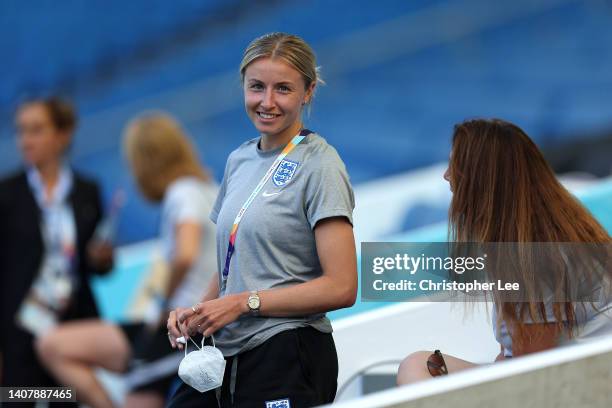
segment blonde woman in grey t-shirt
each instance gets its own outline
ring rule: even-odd
[[[336,391],[338,366],[331,325],[324,313],[353,305],[357,289],[356,258],[352,225],[353,193],[345,167],[335,150],[321,136],[303,128],[302,111],[311,101],[319,78],[312,50],[300,37],[275,32],[256,39],[246,49],[240,70],[243,84],[246,112],[261,136],[239,146],[228,158],[223,181],[210,218],[217,224],[218,273],[200,303],[171,312],[168,323],[170,341],[174,347],[183,347],[175,340],[182,335],[213,335],[226,360],[225,376],[220,390],[201,393],[183,383],[169,404],[173,407],[188,406],[230,406],[232,402],[242,407],[303,407],[332,402]]]

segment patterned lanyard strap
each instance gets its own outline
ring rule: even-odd
[[[314,132],[304,129],[289,142],[275,160],[253,191],[249,197],[242,206],[235,219],[231,230],[226,258],[225,264],[222,275],[223,282],[223,286],[225,286],[229,273],[230,262],[235,250],[235,244],[238,228],[239,225],[247,209],[251,204],[278,167],[284,158],[308,135]]]

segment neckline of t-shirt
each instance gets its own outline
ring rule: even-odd
[[[274,149],[264,151],[260,149],[259,143],[261,139],[261,137],[260,137],[253,139],[253,140],[255,144],[255,148],[257,153],[260,157],[270,158],[269,157],[278,155],[281,151],[285,148],[286,144],[278,147]],[[305,144],[309,142],[310,138],[314,133],[311,133],[307,135],[307,137],[299,144]]]

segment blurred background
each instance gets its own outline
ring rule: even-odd
[[[56,93],[73,100],[81,116],[71,156],[76,167],[101,181],[107,200],[116,188],[127,188],[129,198],[119,225],[118,243],[129,244],[155,236],[157,211],[136,195],[119,148],[122,127],[131,116],[146,109],[167,109],[184,124],[197,145],[201,157],[220,181],[227,155],[243,141],[256,135],[243,110],[241,88],[237,71],[243,49],[255,37],[270,31],[293,32],[305,38],[315,49],[326,85],[319,88],[307,125],[327,138],[340,152],[355,185],[442,162],[448,157],[450,134],[454,123],[473,117],[500,117],[520,124],[546,152],[559,173],[583,172],[597,178],[610,175],[612,164],[612,1],[522,0],[496,3],[484,0],[382,1],[282,1],[202,0],[106,2],[56,1],[3,1],[0,14],[0,48],[5,63],[0,64],[0,174],[19,165],[14,134],[14,110],[22,98]],[[426,223],[444,218],[422,208]]]
[[[8,1],[0,2],[0,86],[0,174],[4,175],[21,165],[15,142],[14,112],[22,100],[57,94],[74,102],[80,117],[71,153],[72,165],[100,182],[107,206],[116,190],[126,191],[127,200],[119,219],[116,242],[120,249],[117,266],[111,277],[96,280],[95,286],[105,317],[121,321],[130,296],[148,268],[158,229],[159,209],[140,197],[120,151],[122,130],[129,119],[145,110],[162,109],[174,114],[187,129],[203,161],[220,183],[227,155],[243,141],[258,136],[244,112],[238,68],[244,48],[254,38],[270,31],[292,32],[304,38],[315,50],[326,86],[320,86],[305,125],[321,134],[340,152],[356,190],[355,230],[357,241],[402,239],[431,241],[444,239],[446,214],[450,194],[443,178],[454,123],[476,117],[498,117],[519,124],[542,148],[558,174],[610,231],[612,224],[612,0],[516,0],[512,1],[464,0],[295,1],[214,0],[48,1]],[[333,319],[363,310],[358,307],[332,315]]]

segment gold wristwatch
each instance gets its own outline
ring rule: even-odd
[[[249,310],[250,315],[254,316],[258,316],[259,315],[260,307],[260,298],[257,291],[250,291],[250,294],[247,301],[247,306]]]

